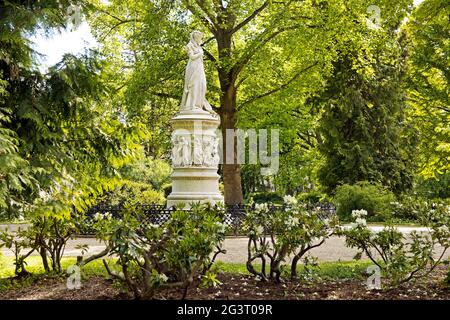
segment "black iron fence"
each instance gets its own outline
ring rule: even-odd
[[[230,227],[230,233],[234,235],[240,235],[241,226],[248,212],[250,212],[256,209],[256,204],[251,205],[228,205],[224,208],[218,209],[222,212],[223,222]],[[174,208],[168,208],[164,205],[152,204],[142,204],[134,206],[137,211],[141,212],[144,218],[143,225],[148,224],[159,225],[169,220],[172,213],[177,210]],[[120,219],[125,208],[120,205],[113,206],[107,205],[98,205],[90,208],[87,213],[88,219],[93,219],[96,214],[110,214],[112,218]],[[318,214],[320,218],[324,219],[335,215],[336,211],[335,207],[329,203],[318,203],[314,204],[307,204],[307,210],[314,210],[315,214]],[[284,211],[287,207],[283,205],[278,205],[270,204],[268,207],[268,212],[280,209]],[[93,233],[87,226],[82,232],[86,234]]]

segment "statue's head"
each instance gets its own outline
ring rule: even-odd
[[[190,37],[191,41],[193,41],[197,44],[200,45],[202,43],[203,37],[203,33],[199,31],[195,30],[191,32]]]

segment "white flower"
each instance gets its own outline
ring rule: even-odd
[[[99,212],[96,212],[94,215],[94,219],[97,221],[101,220],[103,218],[103,214],[102,216]]]
[[[112,216],[111,213],[107,212],[108,213],[103,214],[103,219],[111,220]]]
[[[263,212],[268,210],[268,205],[265,203],[261,204],[255,204],[255,211],[258,213]]]
[[[287,195],[283,197],[284,203],[291,206],[294,205],[296,205],[298,202],[296,198],[292,196],[288,195]]]
[[[289,217],[286,223],[289,228],[291,228],[299,224],[299,219],[295,217]]]
[[[167,282],[168,278],[164,273],[161,273],[159,276],[160,280],[163,282]]]
[[[366,219],[362,218],[357,218],[355,221],[357,225],[364,226],[368,225],[367,224]]]
[[[47,201],[51,198],[50,197],[49,193],[45,192],[47,191],[41,190],[39,192],[39,196],[43,201]]]
[[[353,210],[351,214],[353,218],[362,218],[366,216],[367,216],[367,211],[363,209],[359,210]]]
[[[255,229],[256,234],[258,234],[258,235],[263,233],[264,232],[264,228],[261,226],[257,226]]]
[[[437,229],[437,230],[442,233],[447,233],[449,232],[449,228],[447,226],[443,225],[441,226]]]

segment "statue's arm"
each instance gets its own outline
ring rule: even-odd
[[[187,48],[186,48],[190,59],[192,60],[196,60],[202,57],[203,55],[202,51],[196,52],[191,48],[188,45]]]

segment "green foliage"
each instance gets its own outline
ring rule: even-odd
[[[123,274],[112,273],[107,263],[106,266],[111,275],[123,281],[134,294],[136,298],[151,299],[158,289],[169,287],[184,289],[184,296],[188,287],[194,280],[206,274],[213,262],[211,256],[216,248],[221,253],[220,246],[225,236],[225,228],[215,210],[209,206],[195,205],[191,211],[180,210],[173,213],[168,221],[159,226],[143,223],[143,214],[133,210],[125,213],[121,219],[99,218],[94,227],[99,238],[108,242],[111,249],[110,253],[118,256],[117,263],[121,268]],[[210,272],[206,276],[214,283],[214,278]]]
[[[279,194],[275,192],[256,192],[252,193],[247,194],[247,202],[252,201],[255,203],[265,203],[282,204],[283,202],[283,197]]]
[[[0,248],[6,248],[12,251],[14,255],[14,274],[18,276],[24,276],[28,274],[28,272],[26,269],[26,258],[30,256],[34,252],[35,248],[32,248],[34,243],[28,236],[27,231],[20,228],[12,234],[7,228],[0,231]]]
[[[403,196],[400,200],[391,203],[392,207],[392,216],[393,220],[410,221],[419,221],[424,217],[426,217],[429,211],[435,209],[439,207],[445,207],[446,205],[450,205],[450,201],[446,201],[441,199],[427,199],[415,196]]]
[[[450,171],[442,174],[436,173],[434,177],[430,178],[425,178],[421,176],[418,177],[416,183],[414,190],[421,196],[428,199],[439,198],[450,198]]]
[[[157,191],[163,191],[171,182],[170,176],[172,172],[171,164],[166,161],[159,159],[154,159],[143,155],[134,161],[124,166],[120,171],[123,179],[130,180],[137,182],[145,183],[149,184]]]
[[[155,191],[151,185],[146,183],[130,181],[131,180],[121,180],[118,186],[114,189],[110,191],[104,196],[98,198],[97,201],[109,205],[124,205],[145,204],[149,204],[153,203],[160,204],[164,203],[165,199],[163,193],[159,191]]]
[[[311,191],[298,194],[297,199],[301,202],[305,202],[313,204],[321,202],[326,202],[327,196],[327,195],[317,190],[311,190]]]
[[[336,217],[323,217],[317,210],[309,211],[303,206],[298,204],[295,198],[287,196],[284,199],[287,209],[283,209],[278,207],[269,208],[267,204],[257,204],[255,209],[248,212],[243,225],[243,229],[249,238],[248,243],[248,259],[246,264],[248,271],[258,277],[263,281],[272,280],[277,282],[281,282],[281,274],[283,265],[288,257],[293,256],[290,268],[290,274],[291,278],[297,278],[297,263],[311,249],[319,246],[324,243],[326,239],[332,235],[337,225],[337,221]],[[259,260],[262,269],[257,270],[253,264]]]
[[[17,218],[17,208],[20,204],[21,200],[20,194],[27,188],[34,188],[36,181],[32,176],[33,170],[29,167],[29,163],[18,153],[19,147],[19,140],[15,132],[3,126],[10,122],[10,115],[7,109],[2,109],[0,104],[0,219],[10,219]]]
[[[417,137],[420,141],[421,151],[416,159],[420,165],[420,174],[427,178],[438,176],[447,173],[450,168],[450,132],[449,128],[450,118],[450,75],[448,71],[450,46],[449,37],[450,27],[449,20],[450,8],[447,0],[425,0],[415,9],[410,19],[405,27],[405,31],[408,37],[408,49],[409,53],[408,66],[408,80],[406,84],[409,103],[412,107],[409,116],[414,122],[420,133]]]
[[[37,71],[34,65],[36,55],[30,47],[26,35],[35,32],[38,27],[46,30],[64,27],[66,20],[66,9],[76,2],[86,9],[83,1],[49,0],[36,2],[10,1],[0,3],[0,56],[0,218],[16,219],[27,212],[51,212],[58,218],[71,215],[69,210],[82,211],[91,205],[97,196],[112,187],[117,170],[131,159],[138,147],[137,143],[144,133],[138,130],[138,125],[119,122],[116,108],[108,98],[113,90],[110,84],[102,78],[101,72],[105,67],[104,59],[94,51],[76,57],[69,54],[64,56],[61,62],[50,68],[47,75]]]
[[[341,229],[340,233],[346,237],[346,245],[359,250],[358,258],[364,252],[372,261],[382,271],[384,282],[387,288],[396,287],[408,281],[428,276],[436,267],[441,261],[446,252],[450,246],[450,206],[442,206],[435,209],[430,209],[426,216],[422,217],[421,223],[429,228],[429,233],[420,232],[414,231],[409,234],[409,239],[406,239],[404,234],[389,223],[380,231],[373,231],[368,228],[366,222],[367,211],[363,210],[354,210],[351,215],[355,221],[350,229]],[[442,252],[437,251],[437,245],[442,247]]]
[[[338,184],[353,184],[359,181],[366,181],[383,184],[397,194],[412,188],[416,139],[412,124],[405,120],[406,98],[402,85],[405,73],[404,43],[396,30],[410,9],[410,0],[390,4],[384,3],[380,4],[383,20],[377,31],[360,29],[358,34],[336,40],[341,41],[346,45],[333,62],[333,72],[326,81],[323,92],[313,96],[306,102],[322,110],[318,131],[323,139],[318,147],[325,160],[318,171],[319,181],[328,194],[333,194]]]
[[[53,213],[49,212],[45,214],[36,214],[30,221],[30,226],[25,229],[20,228],[16,231],[12,232],[7,229],[0,232],[0,247],[4,247],[9,249],[14,253],[15,261],[15,275],[22,276],[28,274],[26,267],[26,259],[34,252],[39,253],[44,270],[48,273],[52,271],[56,273],[62,273],[61,261],[64,254],[64,250],[68,240],[72,238],[78,231],[78,227],[83,219],[83,216],[74,214],[68,217],[56,217]]]
[[[337,214],[342,221],[350,221],[352,211],[364,209],[368,212],[368,219],[371,221],[383,221],[391,216],[391,203],[395,201],[396,199],[393,193],[382,186],[371,184],[367,182],[359,182],[353,185],[345,184],[337,188],[333,201],[336,207]]]

